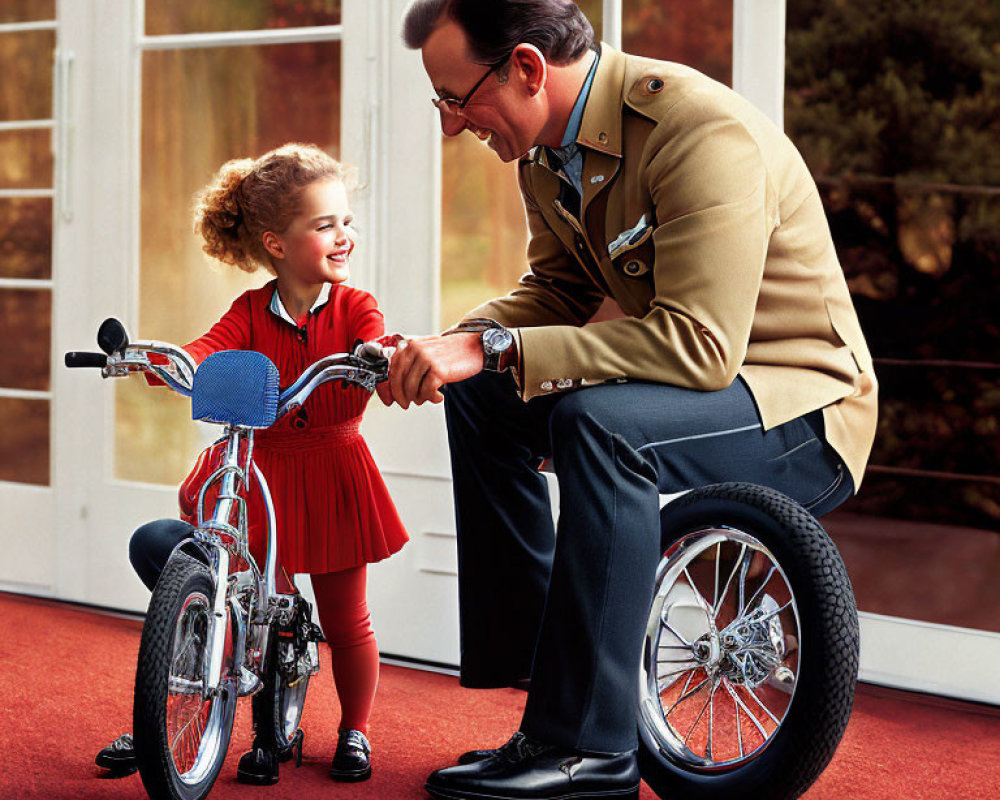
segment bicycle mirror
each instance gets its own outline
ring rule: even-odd
[[[108,318],[101,325],[98,332],[97,339],[98,344],[101,350],[109,355],[122,350],[128,346],[129,342],[127,333],[122,323],[114,318]]]

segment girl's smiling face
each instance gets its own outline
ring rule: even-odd
[[[353,215],[350,209],[345,184],[337,179],[324,179],[312,182],[302,190],[299,199],[299,212],[282,234],[268,232],[264,234],[264,244],[271,256],[276,272],[283,283],[303,287],[327,283],[341,283],[349,278],[349,256],[354,247]]]

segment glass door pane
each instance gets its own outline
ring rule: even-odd
[[[49,485],[52,296],[53,154],[53,63],[56,41],[54,2],[8,0],[0,6],[0,74],[4,75],[0,99],[0,342],[0,413],[4,422],[0,429],[0,482]]]
[[[967,1],[948,5],[947,19],[936,5],[898,0],[873,6],[789,1],[788,13],[785,121],[788,133],[803,154],[820,188],[837,249],[874,358],[880,385],[879,427],[869,468],[859,495],[824,521],[843,552],[863,611],[1000,632],[1000,594],[995,587],[1000,558],[1000,330],[997,312],[1000,281],[1000,95],[994,90],[1000,71],[1000,5]],[[928,52],[934,52],[933,69],[928,72]]]
[[[139,329],[132,334],[137,338],[163,340],[182,344],[207,331],[244,289],[263,284],[272,277],[263,271],[251,275],[214,263],[201,252],[201,241],[192,231],[192,198],[227,159],[256,156],[288,141],[312,142],[337,157],[340,143],[340,42],[322,41],[309,43],[147,51],[143,56],[141,243]],[[117,384],[115,476],[122,479],[165,484],[178,484],[187,473],[207,434],[191,423],[189,402],[164,389],[154,390],[135,378]]]
[[[695,68],[726,85],[732,85],[732,60],[733,0],[623,0],[623,50],[628,53],[656,59],[678,62]]]
[[[161,35],[307,27],[341,24],[341,0],[244,0],[240,2],[213,2],[179,3],[175,0],[146,0],[146,35]]]

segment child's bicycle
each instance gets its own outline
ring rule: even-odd
[[[323,638],[311,619],[311,606],[291,587],[283,593],[276,584],[277,546],[274,508],[266,480],[253,461],[254,429],[265,428],[302,405],[316,387],[335,379],[371,390],[387,375],[388,364],[377,345],[359,344],[353,353],[327,356],[310,365],[292,385],[279,393],[277,368],[263,354],[244,350],[213,353],[198,368],[185,350],[156,341],[129,342],[124,326],[110,318],[100,328],[97,341],[104,353],[67,352],[66,367],[100,367],[103,377],[123,377],[133,372],[149,372],[178,393],[192,398],[192,417],[226,426],[224,462],[199,487],[196,525],[172,553],[154,589],[143,628],[135,681],[133,734],[140,775],[149,796],[155,800],[202,800],[211,790],[227,754],[238,697],[253,695],[257,742],[279,753],[301,752],[300,722],[309,678],[319,670],[317,642]],[[266,556],[263,571],[249,550],[246,499],[259,490],[266,510]],[[209,509],[209,491],[218,493]]]

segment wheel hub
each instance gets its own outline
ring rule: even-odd
[[[721,631],[712,630],[704,634],[691,644],[691,651],[694,658],[713,680],[723,677],[733,683],[753,688],[763,683],[780,668],[786,653],[784,632],[778,619],[778,603],[769,595],[765,595],[760,603],[753,610],[738,617]]]

